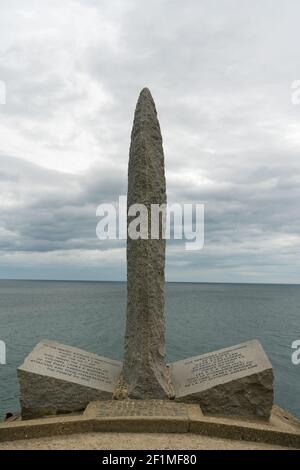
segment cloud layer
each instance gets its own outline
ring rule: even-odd
[[[96,206],[102,202],[117,201],[119,196],[126,193],[129,138],[136,99],[141,88],[149,86],[156,102],[163,134],[166,160],[168,198],[174,202],[205,202],[205,249],[198,253],[184,251],[184,243],[168,243],[167,276],[169,280],[230,282],[299,282],[300,182],[300,107],[291,104],[291,83],[300,76],[300,58],[298,52],[300,4],[295,0],[291,0],[288,7],[283,1],[256,0],[242,4],[238,0],[181,2],[177,0],[124,0],[116,1],[70,0],[20,1],[14,0],[8,3],[0,0],[0,78],[6,85],[6,105],[0,105],[0,277],[26,278],[124,279],[126,271],[124,242],[100,242],[96,237]]]

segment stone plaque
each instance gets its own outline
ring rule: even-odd
[[[272,367],[259,342],[254,340],[232,347],[226,348],[210,353],[190,358],[170,364],[171,374],[176,398],[195,393],[211,388],[217,385],[244,377],[268,369]]]
[[[173,401],[161,400],[121,400],[119,401],[114,400],[110,401],[98,401],[90,403],[83,414],[87,417],[97,418],[108,417],[177,417],[188,418],[188,405],[181,403],[177,403]]]
[[[237,415],[269,417],[273,402],[273,378],[272,367],[261,345],[256,339],[242,344],[199,356],[176,362],[170,365],[171,377],[175,392],[175,399],[183,401],[197,401],[204,412]]]
[[[58,379],[71,382],[103,391],[112,392],[120,374],[122,365],[120,362],[105,358],[92,353],[87,352],[77,348],[50,341],[44,340],[39,343],[27,357],[24,362],[19,368],[19,370],[25,371]]]
[[[20,385],[22,414],[23,418],[30,418],[50,414],[67,413],[84,409],[90,401],[98,399],[110,399],[120,374],[122,366],[120,362],[102,357],[76,348],[51,341],[43,340],[32,350],[18,370],[18,376]]]

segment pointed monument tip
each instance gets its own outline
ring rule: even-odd
[[[148,94],[150,93],[151,95],[149,88],[148,87],[144,87],[141,91],[141,94],[145,94],[143,93]]]
[[[149,89],[145,87],[141,91],[137,101],[136,108],[135,118],[141,119],[145,119],[146,114],[147,115],[154,114],[156,115],[156,108],[154,100]]]
[[[150,92],[149,88],[145,87],[146,88],[143,88],[140,94],[140,96],[150,97],[152,98],[151,92]]]

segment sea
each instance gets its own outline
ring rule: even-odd
[[[199,283],[166,283],[166,349],[168,362],[174,361],[209,352],[256,338],[261,342],[273,365],[275,376],[275,403],[300,418],[300,366],[292,363],[292,343],[296,340],[300,340],[300,285],[226,284]],[[126,310],[126,283],[120,282],[28,281],[0,280],[0,340],[6,343],[6,365],[0,365],[0,419],[7,412],[15,412],[19,410],[19,390],[16,371],[26,356],[41,339],[48,339],[78,347],[88,351],[119,360],[122,358]]]

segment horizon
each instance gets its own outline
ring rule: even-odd
[[[32,282],[66,282],[99,283],[122,283],[127,284],[127,280],[123,280],[91,279],[50,279],[41,278],[37,279],[27,278],[0,278],[0,282],[3,281],[12,281],[21,282],[25,281]],[[278,285],[283,286],[300,286],[300,283],[272,283],[262,282],[258,283],[250,282],[212,282],[204,281],[171,281],[165,280],[165,284],[212,284],[235,285],[259,285],[274,286]]]

